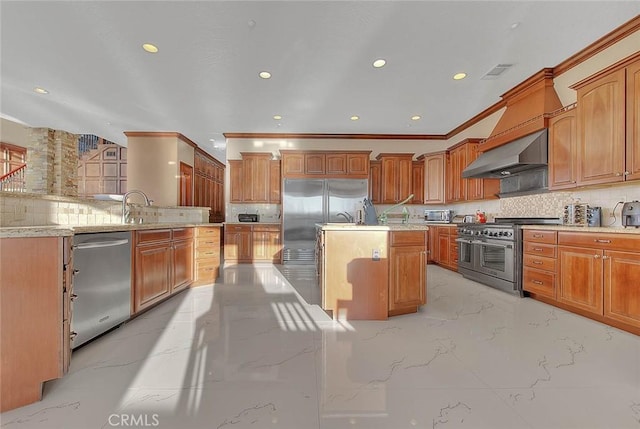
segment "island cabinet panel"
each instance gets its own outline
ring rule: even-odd
[[[320,281],[322,296],[322,308],[329,312],[335,320],[383,320],[388,318],[388,282],[389,274],[388,231],[333,231],[323,231],[324,236],[323,240],[324,246],[322,254],[323,260]],[[379,250],[380,259],[372,258],[372,249]]]
[[[402,231],[402,232],[390,232],[389,267],[389,315],[394,315],[412,312],[416,312],[418,307],[426,303],[426,263],[427,235],[426,231]]]
[[[65,372],[65,354],[69,353],[69,341],[65,336],[65,325],[64,314],[68,309],[69,303],[64,304],[63,269],[64,262],[63,237],[44,237],[40,238],[0,238],[0,323],[1,327],[0,344],[1,355],[0,366],[0,410],[4,412],[40,400],[42,395],[42,383],[62,376]]]
[[[603,315],[603,281],[602,252],[598,250],[577,247],[559,246],[558,250],[559,272],[557,299],[560,302],[587,312],[599,315]]]

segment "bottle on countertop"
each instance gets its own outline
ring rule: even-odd
[[[486,223],[487,220],[486,217],[485,213],[480,211],[481,210],[477,210],[476,213],[476,221],[479,223]]]

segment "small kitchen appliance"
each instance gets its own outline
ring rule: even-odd
[[[424,221],[427,223],[451,223],[454,216],[452,210],[424,210]]]
[[[259,214],[249,214],[245,213],[243,214],[238,214],[238,221],[241,222],[259,222]]]
[[[564,206],[563,219],[563,225],[578,226],[597,227],[601,226],[601,207],[594,207],[584,203],[576,203]]]
[[[626,228],[627,226],[640,227],[640,201],[636,201],[623,203],[622,212],[622,225]]]

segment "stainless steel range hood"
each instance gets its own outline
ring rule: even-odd
[[[548,133],[547,129],[543,129],[483,153],[462,172],[462,178],[504,178],[516,173],[536,168],[547,166],[547,140]]]

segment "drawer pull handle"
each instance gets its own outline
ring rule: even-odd
[[[77,332],[73,331],[71,332],[70,333],[70,339],[72,340],[78,335]]]
[[[533,234],[533,237],[536,238],[541,238],[545,236],[542,234]]]
[[[596,254],[594,256],[595,259],[599,259],[600,257],[600,255]]]
[[[79,296],[78,295],[73,293],[70,295],[70,299],[72,302],[76,300],[75,299]]]
[[[606,260],[610,258],[610,257],[606,255],[605,255],[601,257],[603,258],[601,259]]]
[[[594,239],[594,242],[599,243],[611,243],[611,240],[598,239]]]
[[[545,249],[539,248],[533,248],[533,250],[539,252],[541,252]]]
[[[536,280],[532,280],[532,283],[539,285],[543,285],[544,283],[542,281]]]
[[[535,260],[531,262],[534,262],[532,263],[539,265],[543,265],[543,263],[544,262]]]

